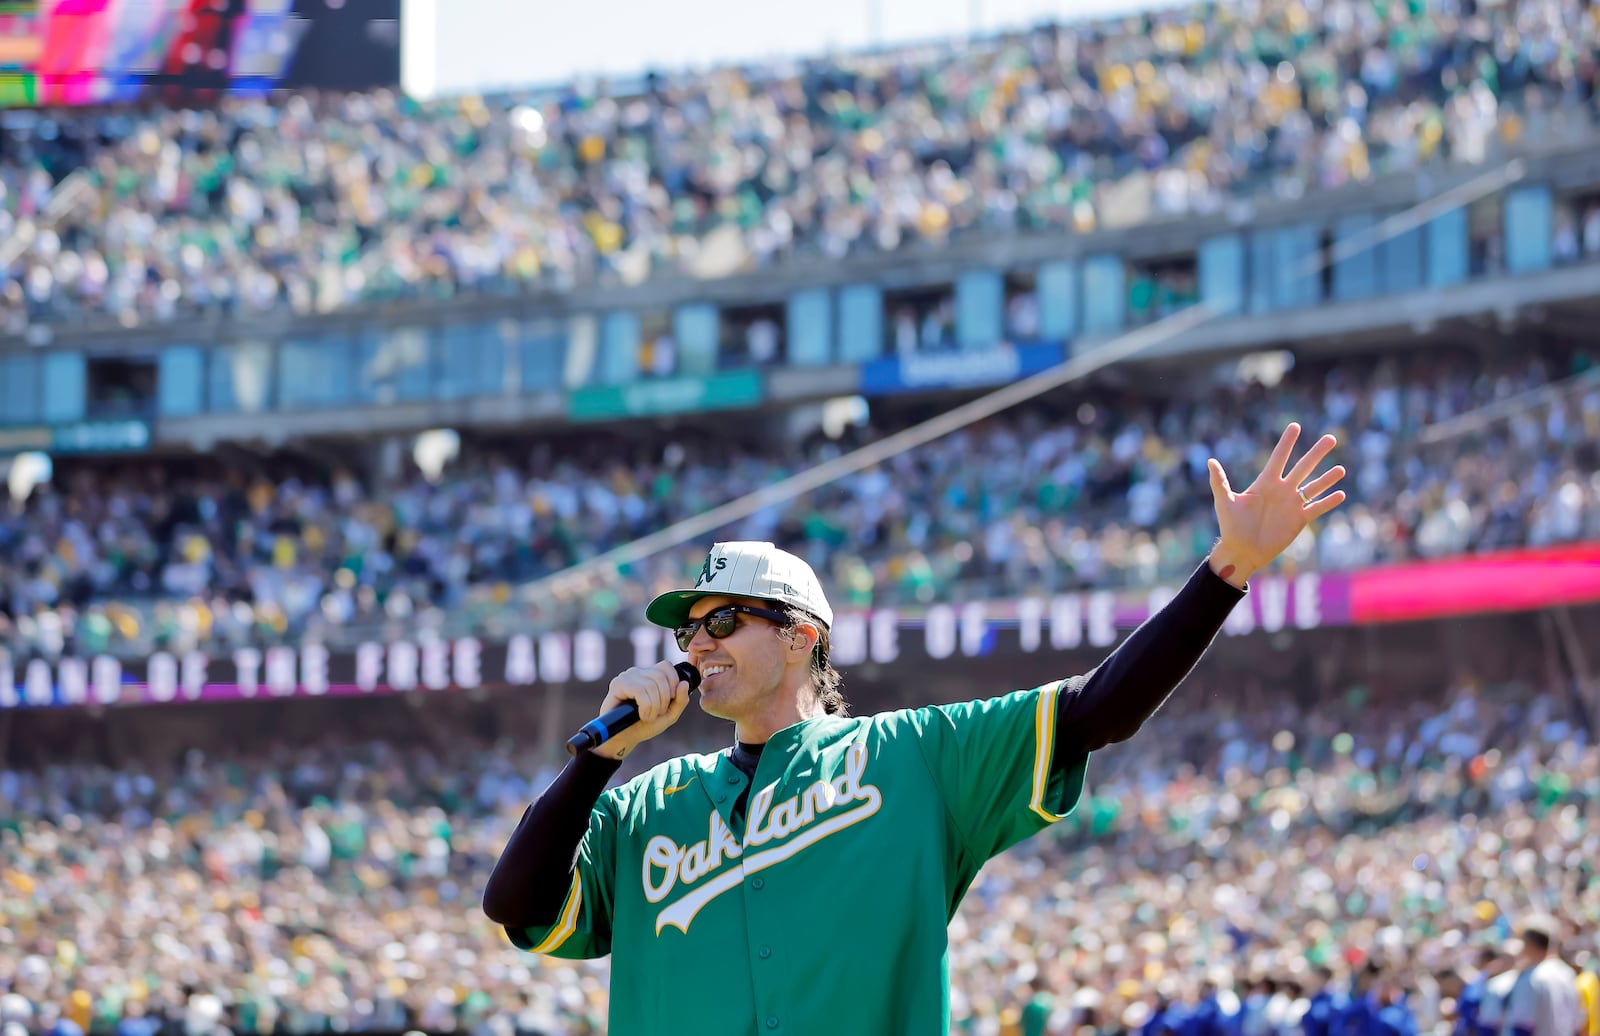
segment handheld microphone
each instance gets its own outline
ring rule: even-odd
[[[569,755],[576,756],[583,751],[595,748],[609,740],[617,734],[638,722],[639,710],[636,702],[627,701],[611,709],[585,724],[568,740],[566,745]],[[701,680],[700,672],[689,662],[679,662],[674,667],[679,676],[688,683],[690,692],[697,689]]]

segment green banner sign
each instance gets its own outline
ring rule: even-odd
[[[739,371],[700,378],[688,377],[642,380],[621,385],[587,387],[574,390],[568,394],[568,417],[573,420],[604,420],[631,417],[642,417],[750,407],[759,404],[763,397],[763,380],[757,371]]]

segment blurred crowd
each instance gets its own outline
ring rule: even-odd
[[[809,558],[840,609],[1181,581],[1211,546],[1216,531],[1205,461],[1214,454],[1237,482],[1254,477],[1287,422],[1340,435],[1351,503],[1305,533],[1280,559],[1279,571],[1332,570],[1506,548],[1600,538],[1600,378],[1587,352],[1523,350],[1500,354],[1433,352],[1305,362],[1276,379],[1179,375],[1143,380],[1137,392],[1100,384],[1019,408],[717,530],[716,538],[771,539]],[[519,586],[743,495],[896,429],[882,418],[833,437],[740,448],[719,432],[685,432],[674,441],[558,436],[513,448],[467,450],[433,482],[416,473],[399,482],[299,467],[256,478],[238,467],[206,476],[160,460],[65,469],[14,511],[0,514],[0,642],[48,653],[232,645],[272,638],[380,636],[422,625],[494,635],[577,621],[602,629],[637,624],[648,596],[697,572],[709,536],[628,567],[531,595]]]
[[[1383,693],[1354,681],[1321,695],[1270,677],[1209,684],[1199,673],[1137,738],[1095,757],[1087,793],[1073,817],[988,864],[952,921],[953,1031],[970,1036],[1203,1033],[1286,1036],[1357,1033],[1513,1036],[1510,1027],[1468,1025],[1489,974],[1516,974],[1526,963],[1525,922],[1540,914],[1567,964],[1593,976],[1600,947],[1600,750],[1559,689],[1458,679],[1427,692],[1401,681]],[[503,726],[487,731],[424,704],[369,710],[367,725],[306,721],[294,736],[243,735],[220,717],[202,748],[92,763],[45,751],[40,768],[0,770],[0,1002],[5,1036],[183,1036],[419,1030],[490,1036],[563,1036],[604,1033],[608,963],[543,960],[517,951],[477,908],[487,874],[525,805],[555,773],[551,761]],[[665,755],[715,744],[654,742],[620,774],[624,779]]]
[[[584,85],[538,95],[452,98],[423,104],[389,92],[267,101],[232,100],[198,111],[50,111],[0,127],[0,236],[26,245],[4,271],[0,315],[14,330],[29,323],[95,320],[123,323],[280,309],[322,313],[362,301],[552,288],[598,277],[634,281],[664,270],[714,275],[804,256],[829,257],[945,240],[973,229],[1090,228],[1127,219],[1117,211],[1135,189],[1156,216],[1213,210],[1240,195],[1296,196],[1438,161],[1477,162],[1537,133],[1572,139],[1594,121],[1600,18],[1587,0],[1256,1],[1191,7],[974,41],[649,77],[629,86]],[[81,175],[50,204],[54,188],[75,171]]]

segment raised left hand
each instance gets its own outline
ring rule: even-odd
[[[1234,492],[1218,459],[1210,458],[1208,466],[1219,528],[1219,541],[1210,559],[1214,572],[1240,587],[1253,573],[1272,563],[1310,523],[1335,509],[1347,499],[1343,490],[1328,492],[1347,474],[1342,464],[1333,467],[1312,479],[1313,473],[1338,443],[1334,435],[1323,435],[1286,474],[1285,469],[1301,430],[1298,423],[1289,423],[1263,470],[1245,491]]]

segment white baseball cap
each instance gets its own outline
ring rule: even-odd
[[[714,544],[709,551],[694,587],[666,592],[653,599],[646,609],[646,620],[669,629],[685,624],[693,601],[709,596],[730,596],[749,597],[795,607],[819,619],[830,628],[834,615],[815,572],[805,561],[770,542],[748,541],[727,541]]]

